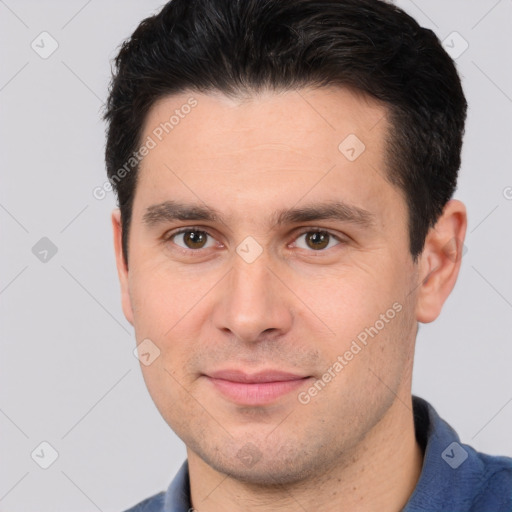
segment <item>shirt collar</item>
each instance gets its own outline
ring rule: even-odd
[[[475,450],[469,446],[460,443],[460,438],[451,426],[439,416],[433,407],[426,401],[418,397],[413,396],[413,408],[416,439],[424,451],[424,458],[421,475],[413,492],[402,512],[423,512],[427,510],[456,510],[462,512],[471,508],[471,504],[479,490],[479,485],[484,468],[484,463]]]

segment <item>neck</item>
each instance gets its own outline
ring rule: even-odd
[[[403,508],[414,490],[420,475],[423,461],[423,453],[416,441],[412,410],[412,400],[410,394],[407,399],[396,399],[381,421],[374,427],[350,454],[340,460],[340,464],[315,478],[285,486],[266,487],[256,486],[238,481],[214,470],[189,449],[188,457],[192,505],[200,512],[218,512],[228,510],[235,512],[264,512],[276,509],[282,511],[313,510],[353,512],[395,512]]]

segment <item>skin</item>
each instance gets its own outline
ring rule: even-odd
[[[325,88],[280,93],[269,92],[233,100],[219,94],[184,93],[159,100],[147,114],[142,140],[193,96],[198,105],[143,159],[134,200],[129,242],[129,268],[122,257],[120,211],[113,211],[112,220],[124,315],[134,327],[138,344],[148,337],[161,352],[150,366],[141,365],[146,385],[162,416],[187,446],[193,507],[200,512],[265,510],[398,511],[406,504],[419,478],[424,455],[415,440],[411,396],[411,378],[417,323],[434,321],[455,283],[460,265],[460,244],[467,228],[464,204],[452,199],[426,240],[425,249],[415,263],[409,251],[406,203],[401,191],[386,181],[384,142],[388,127],[385,106],[349,89]],[[265,405],[239,405],[223,396],[204,375],[228,367],[251,373],[270,368],[309,377],[295,390]],[[334,218],[276,224],[273,212],[318,204],[336,200],[369,212],[370,225]],[[397,302],[402,308],[307,404],[299,403],[298,393],[308,391],[349,348],[358,334],[374,324]],[[216,209],[222,220],[163,220],[151,223],[143,221],[148,208],[170,200]],[[350,134],[356,134],[367,148],[355,161],[349,161],[337,147]],[[250,235],[263,251],[249,264],[235,250]],[[199,248],[183,235],[171,236],[181,227],[205,232]],[[309,231],[327,230],[325,247]],[[239,455],[249,453],[250,464]]]

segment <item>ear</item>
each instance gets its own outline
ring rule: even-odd
[[[111,219],[112,221],[114,244],[118,276],[120,283],[122,307],[124,314],[129,323],[133,325],[133,312],[129,292],[128,268],[125,261],[122,246],[122,234],[121,213],[119,209],[115,209],[112,213]]]
[[[466,232],[467,224],[466,208],[463,203],[457,200],[450,200],[446,205],[441,216],[434,227],[430,229],[427,235],[423,251],[419,257],[419,289],[417,297],[416,314],[417,321],[425,323],[433,322],[439,315],[444,303],[454,286],[459,272],[464,248],[463,244]]]

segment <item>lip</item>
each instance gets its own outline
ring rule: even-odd
[[[310,376],[304,376],[277,370],[266,370],[255,373],[249,374],[239,370],[228,369],[211,373],[205,376],[215,389],[228,399],[233,402],[240,405],[266,405],[274,402],[303,385],[305,381],[311,378]]]

